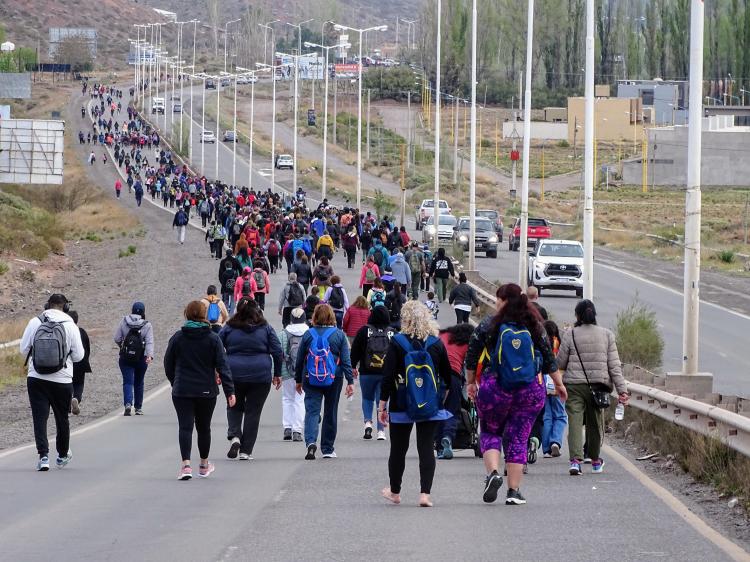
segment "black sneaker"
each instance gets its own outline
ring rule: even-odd
[[[293,432],[292,437],[292,441],[295,442],[302,442],[303,440],[302,434],[299,432]]]
[[[499,475],[497,471],[493,471],[486,479],[485,487],[483,497],[483,501],[486,503],[492,503],[496,501],[499,489],[503,483],[503,478]]]
[[[131,416],[132,406],[131,404],[126,404],[124,411],[124,416]]]
[[[518,489],[508,489],[506,500],[506,505],[522,505],[526,504],[526,500],[523,496]]]
[[[239,438],[236,437],[232,438],[229,451],[227,453],[227,457],[231,459],[237,458],[241,445]]]
[[[364,433],[363,438],[366,440],[371,440],[372,438],[372,431],[373,431],[371,426],[366,426],[364,430]]]
[[[307,448],[307,453],[305,457],[305,460],[315,460],[315,454],[317,450],[317,448],[316,444],[309,444]]]
[[[285,428],[284,431],[283,435],[283,439],[284,441],[288,441],[292,440],[292,432],[291,428]]]

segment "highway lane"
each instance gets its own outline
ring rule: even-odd
[[[597,259],[595,263],[594,292],[600,324],[614,328],[617,314],[632,303],[636,297],[656,312],[665,344],[663,362],[665,371],[680,371],[682,352],[682,296],[675,291],[647,280],[644,272],[629,272],[620,264]],[[750,317],[708,302],[704,298],[701,302],[701,316],[700,361],[701,369],[714,374],[714,392],[750,396],[750,378],[744,353],[744,334],[750,333]],[[518,253],[507,251],[507,244],[501,244],[498,258],[494,260],[478,255],[477,270],[489,280],[516,281]],[[540,302],[548,308],[559,323],[574,322],[573,311],[576,301],[573,295],[562,292],[544,292]],[[232,161],[231,145],[222,143],[219,151],[220,169],[231,177]],[[270,178],[257,172],[258,167],[267,167],[267,163],[255,158],[253,179],[262,188],[270,187]],[[207,174],[210,178],[214,172],[215,152],[213,145],[208,145],[205,156]],[[410,235],[422,240],[422,232],[416,232],[412,209],[407,209],[407,223]],[[238,178],[247,178],[247,162],[238,153],[237,160]],[[291,186],[290,172],[277,173],[277,184]],[[200,143],[194,146],[194,159],[199,158]],[[305,158],[321,158],[320,154],[301,154]],[[199,134],[197,126],[194,135],[197,140]]]

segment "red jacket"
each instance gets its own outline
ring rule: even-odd
[[[349,307],[346,312],[343,319],[343,330],[347,336],[355,337],[361,327],[367,324],[370,314],[370,310],[367,308]]]

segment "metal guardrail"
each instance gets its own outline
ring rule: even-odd
[[[655,416],[706,436],[717,439],[732,449],[746,456],[750,456],[750,418],[727,410],[719,406],[709,404],[641,384],[628,381],[628,389],[631,394],[630,405]]]

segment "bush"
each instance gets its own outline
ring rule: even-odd
[[[566,140],[565,139],[558,141],[558,143],[556,145],[557,147],[562,148],[569,148],[570,146],[569,142]]]
[[[136,246],[132,245],[130,245],[125,249],[123,249],[119,250],[118,254],[118,258],[123,258],[131,256],[136,254],[136,250],[137,250]]]
[[[617,314],[615,332],[617,346],[620,358],[625,363],[632,364],[650,370],[657,368],[662,365],[662,357],[664,346],[664,340],[659,330],[655,312],[636,297],[633,303],[627,308]]]
[[[373,204],[378,220],[381,220],[385,215],[392,216],[395,211],[397,206],[394,202],[392,197],[382,192],[381,190],[377,189],[375,195]]]
[[[9,266],[6,262],[2,261],[0,261],[0,277],[9,271]]]
[[[730,264],[735,262],[735,253],[730,250],[724,250],[720,252],[719,251],[718,256],[719,260],[725,263]]]

